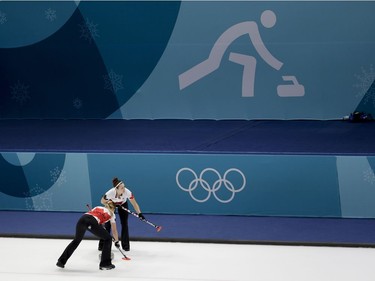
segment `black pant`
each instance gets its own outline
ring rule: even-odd
[[[103,242],[103,247],[101,259],[100,266],[106,266],[111,265],[111,256],[112,238],[110,234],[101,226],[93,216],[86,214],[85,213],[78,221],[76,226],[76,230],[75,237],[66,248],[58,260],[65,265],[68,259],[69,259],[81,242],[83,238],[86,231],[87,230],[96,236],[100,238]]]
[[[118,212],[119,218],[120,216],[121,228],[121,236],[120,234],[122,248],[126,251],[130,250],[129,230],[128,225],[128,217],[129,213],[122,209],[121,206],[126,207],[124,208],[128,209],[128,202],[126,201],[125,203],[120,206],[117,206]],[[111,226],[109,222],[105,224],[105,228],[110,234],[111,230]],[[104,240],[100,240],[99,243],[99,248],[102,248]]]

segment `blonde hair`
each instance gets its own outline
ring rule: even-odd
[[[112,214],[112,216],[115,211],[116,206],[114,202],[110,200],[105,204],[105,206]]]

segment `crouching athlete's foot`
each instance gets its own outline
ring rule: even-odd
[[[102,270],[110,270],[115,268],[115,265],[111,264],[110,265],[104,266],[99,266],[99,269]]]

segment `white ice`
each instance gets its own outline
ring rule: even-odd
[[[162,280],[191,281],[235,281],[245,280],[260,281],[350,281],[356,280],[365,281],[375,281],[375,249],[371,248],[310,247],[304,246],[277,246],[199,243],[156,242],[145,242],[131,241],[132,250],[126,254],[132,259],[128,261],[122,260],[122,255],[117,249],[113,247],[115,269],[107,271],[99,271],[99,253],[97,249],[97,241],[84,239],[63,269],[56,267],[56,260],[71,240],[60,239],[4,238],[0,238],[1,255],[0,260],[0,280],[26,280],[31,281],[58,280],[82,281],[115,280],[158,281]]]

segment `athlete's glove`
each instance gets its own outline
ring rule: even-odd
[[[119,241],[116,241],[114,244],[116,248],[120,248],[120,245]]]
[[[143,214],[141,213],[138,214],[139,219],[144,220],[145,220],[145,218]]]

